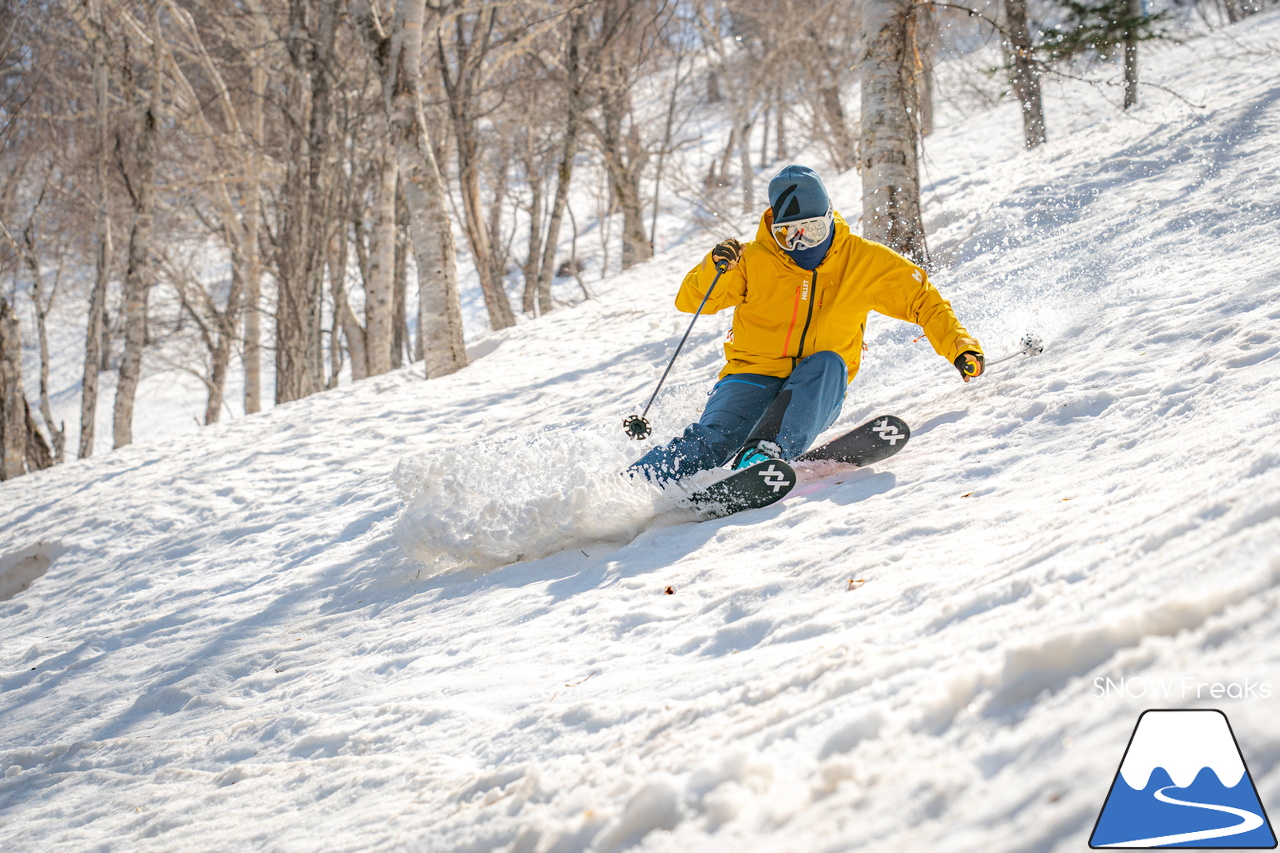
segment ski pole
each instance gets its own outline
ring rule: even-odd
[[[1020,355],[1031,356],[1037,355],[1042,353],[1044,349],[1043,343],[1037,335],[1029,334],[1020,339],[1020,349],[1003,357],[992,360],[985,361],[985,367],[989,367],[1004,362],[1008,361]]]
[[[728,261],[722,260],[715,263],[716,274],[707,290],[684,335],[675,350],[664,372],[641,414],[628,416],[623,422],[623,427],[629,438],[636,440],[643,440],[648,438],[652,431],[646,416],[676,359],[692,330],[693,326],[720,278],[728,268]]]

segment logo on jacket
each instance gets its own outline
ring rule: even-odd
[[[921,271],[917,269],[913,273],[912,277],[916,282],[921,283],[922,281],[922,275]]]
[[[1088,844],[1092,848],[1146,848],[1169,847],[1270,849],[1276,847],[1276,839],[1225,714],[1217,710],[1149,710],[1140,715]]]

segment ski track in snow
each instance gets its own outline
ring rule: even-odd
[[[425,383],[406,370],[165,441],[139,445],[0,485],[0,801],[8,849],[528,851],[1063,851],[1083,849],[1144,699],[1094,695],[1099,676],[1270,683],[1272,695],[1226,706],[1264,803],[1280,803],[1280,608],[1280,242],[1279,12],[1205,39],[1152,49],[1143,75],[1209,107],[1201,111],[1154,88],[1128,117],[1093,89],[1050,87],[1050,144],[1021,153],[1013,104],[931,136],[927,162],[934,249],[951,264],[936,280],[994,359],[1036,330],[1047,353],[998,366],[968,387],[906,325],[873,316],[866,361],[834,432],[890,411],[912,424],[912,443],[888,463],[826,477],[827,489],[729,519],[693,523],[663,494],[617,475],[643,449],[622,436],[621,418],[644,403],[688,320],[669,306],[676,284],[705,247],[697,240],[609,283],[597,299],[490,337],[485,356],[458,374]],[[717,366],[727,317],[703,317],[650,416],[664,442],[696,415]],[[839,207],[856,206],[857,176],[828,181]],[[1206,707],[1191,695],[1158,704]]]

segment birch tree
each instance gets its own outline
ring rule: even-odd
[[[1040,70],[1033,54],[1033,46],[1028,24],[1026,0],[1005,0],[1004,6],[1006,23],[1005,48],[1009,61],[1012,89],[1020,104],[1023,119],[1024,143],[1027,149],[1035,148],[1047,140],[1040,84]]]
[[[92,455],[95,445],[99,373],[102,367],[107,294],[113,254],[111,220],[108,201],[109,187],[108,169],[111,150],[109,135],[109,62],[111,47],[101,8],[101,0],[66,0],[66,9],[81,33],[92,57],[92,73],[95,152],[94,157],[95,274],[89,304],[81,395],[80,430],[78,454],[81,459]]]
[[[163,89],[163,39],[156,7],[151,6],[149,23],[150,57],[142,66],[142,76],[135,78],[133,69],[126,63],[122,76],[122,90],[126,97],[133,97],[139,102],[136,121],[133,176],[125,175],[125,180],[133,205],[134,218],[130,236],[123,290],[124,347],[120,364],[113,416],[113,447],[117,449],[132,443],[132,422],[144,348],[147,336],[147,307],[153,281],[152,244],[155,223],[158,129]]]
[[[652,52],[656,34],[653,20],[638,20],[634,6],[616,10],[627,17],[620,25],[621,35],[606,53],[598,79],[598,97],[599,121],[593,124],[614,200],[623,215],[622,246],[622,268],[627,269],[649,258],[652,252],[644,220],[640,182],[649,159],[648,145],[641,132],[642,121],[634,114],[632,92],[648,56]]]
[[[542,242],[543,254],[539,265],[535,284],[536,306],[539,313],[544,314],[554,309],[551,291],[560,234],[568,201],[568,193],[579,144],[579,135],[587,105],[587,87],[590,76],[587,52],[587,17],[584,11],[574,11],[569,14],[568,29],[561,63],[564,95],[564,126],[556,172],[556,187],[550,208],[546,232]]]
[[[223,309],[195,275],[181,273],[170,256],[164,262],[184,302],[199,325],[209,356],[209,373],[201,377],[209,388],[204,423],[214,423],[220,418],[232,353],[240,338],[237,331],[248,302],[250,312],[255,312],[262,272],[259,244],[261,221],[261,143],[265,87],[261,45],[251,43],[250,33],[231,29],[232,40],[238,35],[240,43],[230,47],[224,39],[222,62],[216,61],[194,16],[172,0],[162,0],[182,38],[181,53],[191,60],[195,77],[204,88],[198,92],[167,39],[159,40],[166,57],[166,70],[174,89],[172,97],[177,121],[195,137],[200,155],[186,177],[216,212],[210,222],[212,232],[226,244],[231,262],[231,280]],[[245,413],[252,413],[260,403],[260,368],[256,337],[245,339]],[[223,71],[252,64],[252,88],[248,103],[237,103]],[[250,12],[251,31],[254,38],[265,33],[265,15],[255,7]],[[247,131],[241,113],[247,113],[251,130]]]
[[[27,404],[21,380],[21,347],[19,325],[16,315],[8,301],[0,296],[0,480],[13,478],[26,473],[26,453],[27,431],[26,420]]]
[[[243,359],[244,369],[244,407],[247,415],[261,411],[261,299],[262,261],[260,243],[260,233],[262,225],[262,186],[266,122],[266,94],[268,79],[266,48],[270,29],[268,19],[256,2],[247,3],[251,11],[254,27],[249,54],[251,63],[249,114],[249,149],[246,162],[245,205],[244,223],[245,299]]]
[[[495,6],[482,6],[474,14],[458,8],[452,10],[451,38],[446,42],[441,30],[437,30],[437,61],[450,115],[458,170],[457,181],[462,204],[464,231],[479,279],[491,327],[496,330],[515,325],[514,314],[504,288],[504,266],[487,223],[481,181],[482,141],[480,137],[480,118],[485,109],[482,101],[497,48],[495,30],[499,24]]]
[[[1138,85],[1139,81],[1138,56],[1139,25],[1145,15],[1144,0],[1127,0],[1126,5],[1127,18],[1123,41],[1124,85],[1124,95],[1123,108],[1127,110],[1138,103]]]
[[[30,295],[36,321],[38,350],[40,355],[39,382],[39,408],[50,438],[53,464],[61,463],[65,459],[66,423],[56,424],[52,411],[50,387],[50,353],[48,329],[48,319],[58,292],[67,253],[65,243],[55,249],[58,261],[51,285],[46,289],[45,265],[41,245],[41,211],[55,168],[56,158],[51,156],[44,167],[44,174],[29,217],[19,236],[15,236],[8,228],[0,214],[0,236],[19,259],[30,280]],[[10,189],[16,189],[16,175],[11,177]]]
[[[921,214],[917,154],[918,128],[915,119],[914,88],[909,58],[907,24],[911,12],[912,0],[864,0],[862,11],[863,49],[860,64],[862,96],[861,153],[863,233],[867,238],[880,242],[920,264],[927,261],[925,237]]]
[[[453,373],[467,364],[462,325],[455,250],[445,188],[436,157],[422,99],[422,57],[426,11],[425,0],[396,0],[390,35],[383,28],[373,8],[365,2],[356,3],[352,10],[368,53],[380,72],[382,95],[405,196],[418,279],[419,301],[419,331],[427,378]]]
[[[277,278],[276,337],[276,403],[303,398],[324,388],[322,322],[326,248],[333,230],[339,179],[334,110],[334,77],[339,67],[335,52],[339,8],[324,0],[290,0],[285,44],[289,57],[287,72],[287,103],[283,104],[288,144],[285,181],[277,211],[278,226],[273,240]]]
[[[21,350],[20,325],[15,312],[7,300],[0,296],[0,480],[13,478],[35,470],[49,467],[53,460],[47,444],[34,421],[24,392],[21,371]]]

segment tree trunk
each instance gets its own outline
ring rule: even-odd
[[[733,153],[738,144],[739,127],[736,122],[731,127],[725,149],[719,161],[719,168],[717,173],[715,161],[712,161],[712,174],[714,178],[714,186],[723,187],[729,184],[728,174]]]
[[[602,130],[601,143],[603,157],[613,193],[623,214],[623,227],[622,268],[627,269],[648,259],[652,255],[643,215],[640,182],[647,157],[639,144],[634,126],[624,133],[622,126],[630,110],[630,97],[623,75],[612,76],[612,85],[605,86],[601,93]]]
[[[523,267],[524,287],[522,303],[522,311],[526,314],[532,316],[536,313],[541,251],[542,247],[541,241],[543,224],[545,188],[541,176],[536,169],[530,149],[521,149],[527,152],[525,163],[531,197],[529,212],[529,234],[528,253]],[[531,132],[530,139],[534,138]]]
[[[395,212],[396,217],[393,324],[392,361],[392,369],[399,369],[414,358],[410,347],[407,317],[407,286],[409,245],[407,239],[408,213],[402,188],[397,186]]]
[[[216,345],[211,354],[211,366],[204,422],[207,426],[216,423],[219,419],[225,396],[225,385],[230,359],[230,345],[231,337],[228,331],[220,328]]]
[[[152,65],[149,71],[149,92],[148,101],[139,118],[135,151],[134,212],[123,291],[123,319],[125,343],[121,360],[113,416],[113,447],[117,449],[132,443],[132,420],[144,348],[147,342],[147,308],[153,278],[152,247],[156,198],[156,150],[163,81],[162,70],[164,58],[160,43],[162,36],[153,6],[152,22]]]
[[[315,6],[317,20],[314,33],[309,28],[308,0],[293,0],[290,7],[290,29],[287,41],[291,62],[290,108],[294,111],[290,125],[294,127],[284,190],[284,221],[278,253],[278,294],[276,320],[276,403],[283,403],[305,397],[324,388],[322,320],[325,251],[332,230],[331,215],[338,176],[334,166],[333,95],[330,81],[338,10],[336,5],[319,0]]]
[[[481,191],[479,164],[480,154],[473,127],[456,132],[459,184],[463,211],[464,229],[478,276],[492,330],[507,328],[515,324],[514,313],[504,288],[502,277],[496,274],[495,251],[484,220],[484,204]]]
[[[225,387],[235,335],[235,331],[245,295],[245,265],[241,260],[232,262],[232,281],[225,312],[218,313],[214,308],[214,326],[216,337],[210,350],[211,366],[205,416],[205,425],[216,423],[219,419],[225,398]]]
[[[674,119],[679,95],[688,74],[681,74],[684,61],[684,53],[680,51],[677,55],[673,75],[673,81],[668,98],[662,141],[658,154],[653,180],[653,191],[651,220],[648,235],[648,244],[652,253],[656,249],[657,223],[660,207],[660,194],[664,173],[666,158],[672,146],[674,127]]]
[[[40,356],[40,410],[52,443],[52,463],[59,464],[65,460],[66,423],[58,425],[54,424],[50,395],[50,354],[48,336],[48,316],[55,298],[60,274],[55,277],[53,290],[46,299],[44,289],[44,279],[38,254],[37,219],[34,213],[23,233],[23,244],[19,249],[24,258],[32,281],[31,296],[36,319],[38,348]]]
[[[109,142],[109,88],[106,35],[103,29],[100,0],[89,0],[89,19],[78,22],[92,46],[96,145],[95,166],[95,280],[90,297],[81,403],[81,426],[78,449],[79,458],[89,458],[94,450],[99,377],[103,352],[106,304],[112,253],[111,227],[108,204],[108,160],[111,150]]]
[[[787,101],[778,93],[776,103],[776,159],[781,162],[785,162],[790,157],[786,138],[786,127]],[[856,161],[851,148],[850,155],[851,161]]]
[[[15,312],[6,300],[0,297],[0,480],[9,479],[33,471],[50,467],[53,463],[53,456],[30,411],[23,387],[21,373],[22,351],[20,325]]]
[[[332,293],[335,305],[335,320],[342,330],[343,336],[347,342],[347,348],[351,366],[352,380],[358,381],[368,377],[365,342],[366,338],[365,333],[349,304],[345,289],[337,279],[332,279]],[[335,352],[334,364],[337,365],[337,356]]]
[[[11,479],[26,473],[27,420],[26,402],[21,380],[21,352],[20,329],[16,314],[7,301],[0,297],[0,480]]]
[[[927,261],[924,230],[921,217],[916,140],[918,135],[912,119],[911,76],[908,60],[906,22],[911,9],[908,0],[867,0],[863,7],[862,104],[862,141],[861,151],[864,236],[882,243],[920,264]]]
[[[934,66],[934,9],[926,3],[919,3],[908,18],[912,71],[918,132],[921,139],[932,133],[934,124],[933,91]]]
[[[1123,46],[1124,56],[1124,93],[1123,108],[1127,109],[1138,104],[1138,85],[1139,81],[1137,33],[1132,28],[1127,31]],[[1136,21],[1143,16],[1143,5],[1142,0],[1127,0],[1127,14],[1129,18]]]
[[[390,43],[390,58],[385,67],[384,88],[409,215],[419,287],[419,334],[422,339],[426,378],[432,378],[457,371],[467,365],[452,231],[444,186],[434,154],[420,90],[423,29],[426,0],[397,0],[393,33]]]
[[[515,319],[495,258],[495,248],[485,224],[485,207],[481,190],[481,149],[477,114],[480,108],[478,87],[495,20],[494,7],[483,8],[476,14],[469,32],[463,15],[455,16],[453,50],[455,67],[451,67],[450,58],[442,39],[437,42],[437,60],[447,99],[451,123],[453,129],[458,170],[458,183],[462,204],[464,231],[472,256],[492,329],[499,330],[514,325]]]
[[[374,223],[368,275],[365,281],[365,352],[368,375],[377,375],[388,372],[392,366],[395,272],[397,166],[393,148],[386,143],[378,160],[374,192]]]
[[[258,413],[261,409],[261,284],[262,264],[260,247],[262,150],[265,139],[265,111],[267,76],[265,49],[269,34],[268,22],[265,15],[255,9],[255,50],[253,56],[254,67],[251,76],[251,99],[250,110],[251,148],[247,162],[245,228],[245,301],[243,366],[244,370],[244,405],[246,414]]]
[[[581,48],[586,29],[585,14],[575,11],[570,31],[565,60],[568,78],[566,95],[567,99],[566,122],[557,174],[556,192],[552,203],[537,288],[539,313],[544,314],[554,309],[551,287],[556,267],[555,261],[560,231],[568,201],[568,192],[578,145],[578,135],[582,115],[585,108],[584,69],[582,65]]]
[[[760,169],[766,169],[770,163],[769,152],[772,110],[770,100],[766,97],[762,111],[762,123],[760,155]]]
[[[1023,117],[1024,142],[1026,149],[1031,149],[1047,141],[1038,68],[1032,54],[1032,45],[1027,23],[1026,0],[1004,0],[1008,32],[1008,50],[1011,62],[1011,83],[1014,92],[1019,101]]]
[[[214,424],[219,420],[225,396],[225,386],[230,360],[232,342],[234,334],[234,316],[229,306],[228,311],[216,317],[214,321],[216,336],[213,347],[210,348],[210,371],[207,390],[206,408],[204,419],[206,425]],[[243,290],[241,271],[238,265],[232,264],[232,291]]]
[[[32,292],[37,304],[36,308],[38,345],[40,354],[40,410],[51,438],[54,464],[61,464],[65,459],[66,428],[65,423],[55,424],[52,411],[50,395],[50,357],[47,324],[47,318],[53,299],[52,293],[47,304],[44,300],[41,287],[37,285]]]
[[[849,128],[839,89],[837,85],[827,85],[822,87],[820,94],[824,117],[828,126],[832,160],[838,171],[846,171],[856,164],[855,143]]]

